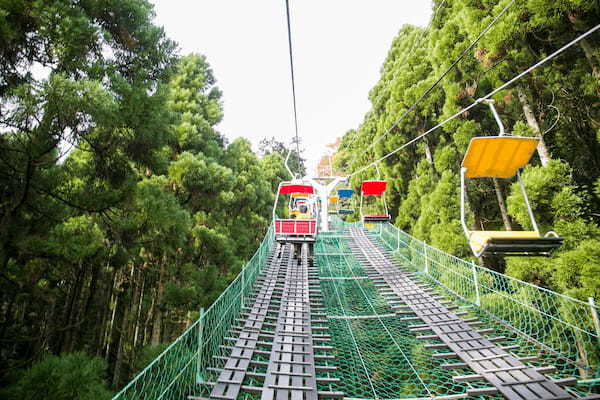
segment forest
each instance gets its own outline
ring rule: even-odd
[[[478,261],[472,256],[460,224],[460,166],[471,137],[498,135],[499,128],[487,105],[481,104],[379,163],[380,177],[389,181],[391,188],[387,197],[394,225],[433,246],[462,258],[472,259],[492,269],[583,300],[600,295],[600,35],[596,32],[492,97],[508,134],[539,137],[541,142],[531,164],[524,169],[522,176],[541,231],[555,231],[565,239],[562,247],[549,258],[485,258]],[[334,166],[338,175],[357,173],[350,178],[353,189],[359,190],[361,180],[377,178],[377,168],[364,168],[463,109],[596,25],[600,20],[600,3],[592,1],[564,0],[507,1],[437,0],[433,2],[434,15],[429,27],[402,26],[381,69],[381,77],[369,94],[371,107],[360,126],[345,133],[335,156]],[[510,230],[531,229],[524,200],[516,182],[489,178],[468,181],[467,205],[469,228],[481,230]],[[490,24],[492,29],[481,35]]]
[[[257,155],[243,138],[230,143],[216,127],[223,117],[222,95],[213,72],[204,55],[181,55],[176,45],[154,21],[153,6],[146,0],[0,1],[0,399],[34,399],[41,393],[52,399],[108,399],[173,341],[219,296],[258,247],[269,223],[276,184],[288,177],[282,160],[287,147],[272,137],[262,141]],[[430,27],[402,26],[381,68],[381,78],[368,95],[372,105],[361,125],[344,134],[334,158],[335,173],[351,174],[426,131],[600,22],[600,3],[592,0],[434,0]],[[508,132],[543,139],[533,163],[522,173],[542,231],[555,230],[566,242],[551,258],[483,259],[487,267],[583,300],[600,295],[600,36],[597,32],[493,97]],[[395,225],[438,248],[465,259],[471,257],[459,221],[459,165],[471,137],[497,134],[498,128],[487,106],[481,105],[380,163],[381,177],[391,182],[389,202]],[[530,227],[523,201],[516,184],[493,180],[469,183],[469,222],[472,227],[515,230]],[[454,62],[499,13],[497,24],[454,66]],[[357,190],[361,180],[377,177],[373,167],[353,176],[350,184]],[[305,171],[300,153],[294,155],[292,169]],[[444,75],[433,90],[426,90]]]
[[[153,21],[153,7],[145,0],[117,1],[76,1],[0,1],[0,327],[0,397],[12,399],[38,398],[41,392],[54,399],[108,399],[197,318],[201,307],[210,306],[257,248],[269,224],[274,190],[281,179],[287,177],[280,153],[287,152],[284,145],[271,138],[261,142],[261,158],[252,151],[249,141],[239,139],[229,143],[215,128],[223,116],[220,91],[211,68],[201,54],[179,55],[176,44]]]

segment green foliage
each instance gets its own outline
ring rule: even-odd
[[[371,107],[360,126],[344,134],[336,156],[336,168],[352,173],[394,150],[459,111],[593,26],[600,17],[600,6],[597,2],[541,0],[513,3],[495,25],[431,92],[423,94],[510,1],[476,2],[466,0],[434,1],[438,14],[428,31],[404,25],[394,40],[382,67],[380,79],[370,92]],[[589,241],[600,236],[598,209],[600,205],[600,115],[598,37],[589,37],[550,63],[546,64],[494,96],[495,104],[507,131],[513,135],[542,137],[550,159],[536,156],[522,174],[542,234],[552,229],[565,238],[564,245],[552,258],[508,259],[506,272],[517,277],[583,298],[594,295],[597,278],[573,272],[575,263],[594,265],[597,261]],[[389,181],[388,203],[397,226],[434,246],[463,258],[470,253],[459,223],[459,167],[470,140],[477,136],[498,135],[498,126],[486,105],[482,103],[412,145],[406,146],[379,164],[384,179]],[[467,223],[470,229],[502,230],[507,218],[514,229],[532,229],[525,203],[516,182],[481,180],[468,180]],[[375,168],[369,168],[351,178],[352,186],[357,190],[362,180],[374,177]],[[505,263],[487,257],[482,261],[490,268],[503,272]],[[508,211],[503,216],[495,189],[506,199]],[[418,106],[406,113],[418,98]]]
[[[3,279],[0,284],[0,317],[4,359],[0,364],[0,382],[8,381],[7,371],[17,366],[26,366],[43,355],[72,353],[79,350],[106,355],[109,385],[116,390],[138,370],[158,344],[172,340],[197,317],[199,308],[210,306],[257,247],[270,221],[273,188],[286,175],[281,157],[274,154],[259,160],[244,139],[228,144],[215,127],[223,117],[221,93],[205,56],[195,54],[175,59],[175,44],[164,36],[163,29],[153,25],[152,5],[145,0],[77,2],[55,0],[47,2],[0,1],[0,160],[3,172],[0,176],[0,264]],[[87,398],[84,392],[73,397]]]
[[[31,400],[38,399],[42,395],[48,398],[59,400],[75,400],[110,399],[113,394],[108,389],[104,379],[106,372],[106,364],[101,358],[92,358],[80,352],[57,356],[50,356],[34,365],[22,374],[19,380],[5,390],[4,394],[7,399],[16,399]]]
[[[263,157],[274,155],[279,155],[285,160],[288,156],[289,153],[288,165],[293,174],[297,174],[301,177],[306,176],[306,171],[305,160],[302,156],[302,148],[299,155],[297,152],[295,142],[287,146],[273,137],[269,139],[267,138],[262,139],[259,145],[259,154]],[[290,179],[289,174],[286,169],[286,179]]]
[[[140,372],[145,368],[161,354],[169,345],[169,343],[162,343],[156,346],[150,345],[143,348],[137,355],[134,367],[136,373]]]
[[[562,253],[558,259],[555,273],[553,277],[557,287],[562,291],[572,296],[585,300],[589,297],[600,298],[600,280],[596,278],[600,275],[600,240],[594,239],[589,239],[581,242],[575,249]]]
[[[543,222],[551,222],[562,220],[571,221],[582,216],[584,199],[575,192],[575,188],[570,169],[566,163],[553,159],[546,167],[534,166],[527,167],[522,174],[522,179],[525,185],[530,202],[536,213],[536,218]],[[512,193],[507,200],[509,212],[521,226],[531,230],[531,226],[524,199],[517,183],[512,186]]]

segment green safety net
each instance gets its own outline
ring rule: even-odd
[[[412,272],[468,313],[464,318],[477,317],[484,323],[481,328],[494,328],[494,336],[506,336],[500,345],[518,345],[513,351],[519,357],[538,355],[540,360],[530,362],[534,366],[556,366],[556,372],[548,375],[553,378],[578,377],[578,384],[566,389],[577,395],[589,394],[600,385],[600,340],[598,327],[594,323],[595,306],[497,273],[447,254],[424,243],[386,223],[373,225],[369,234],[397,260],[399,267]],[[318,390],[344,392],[348,398],[381,399],[422,398],[464,394],[468,389],[490,386],[484,382],[456,383],[451,377],[465,372],[441,369],[442,360],[436,360],[408,328],[414,321],[401,321],[378,292],[349,247],[348,228],[362,224],[344,222],[335,216],[332,220],[333,231],[319,234],[314,250],[330,333],[333,359],[327,362],[339,367],[332,376],[340,378],[339,382],[319,385]],[[252,287],[273,246],[273,233],[271,228],[257,252],[233,283],[205,313],[155,361],[135,378],[115,399],[182,399],[189,395],[208,397],[211,387],[207,382],[214,382],[228,354],[226,346],[231,339],[230,327],[236,323],[244,304],[251,304]],[[260,382],[249,378],[243,383],[252,386],[261,386]],[[261,396],[242,394],[246,398],[257,398]],[[435,352],[450,351],[436,348]],[[266,372],[256,368],[252,372]]]
[[[258,249],[236,278],[211,306],[207,311],[201,310],[200,318],[193,324],[160,355],[116,395],[113,399],[146,399],[150,400],[169,399],[185,399],[190,395],[206,395],[210,393],[209,387],[205,382],[214,382],[218,374],[214,369],[223,365],[223,358],[229,353],[224,347],[231,327],[239,316],[251,293],[256,279],[265,265],[274,243],[274,230],[272,224]]]

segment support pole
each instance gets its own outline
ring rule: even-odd
[[[205,311],[203,307],[200,310],[200,316],[198,322],[198,347],[197,368],[197,372],[196,377],[197,383],[204,383],[204,378],[201,371],[203,359],[203,329],[204,325]]]
[[[399,253],[400,247],[400,229],[396,228],[397,232],[397,250]]]
[[[480,292],[478,278],[477,273],[476,266],[474,262],[471,262],[473,278],[475,288],[476,296],[475,303],[477,306],[481,306]]]
[[[517,170],[517,177],[520,187],[522,193],[524,198],[525,203],[527,207],[528,214],[530,218],[532,224],[533,230],[539,234],[539,229],[536,222],[531,205],[529,201],[527,193],[523,182],[521,178],[520,172],[521,171]]]
[[[242,284],[241,293],[241,308],[243,309],[245,306],[245,266],[243,266],[241,272],[241,286]],[[260,252],[259,254],[258,261],[260,261]]]
[[[591,313],[597,336],[597,339],[600,343],[600,319],[598,315],[593,297],[589,297],[588,299],[588,303],[590,304]]]
[[[492,99],[487,99],[483,101],[488,104],[499,127],[499,135],[497,136],[504,136],[505,134],[505,129],[503,124],[496,110],[494,105],[495,101]]]
[[[347,179],[347,177],[331,177],[333,178],[331,182],[327,184],[322,184],[317,181],[320,178],[310,178],[310,182],[317,190],[317,194],[320,199],[321,203],[320,217],[321,227],[320,232],[329,232],[328,198],[330,193],[336,187],[339,182],[345,182]]]
[[[429,273],[429,262],[427,252],[427,245],[424,241],[423,243],[424,247],[423,249],[424,249],[423,255],[424,253],[424,261],[425,265],[424,269],[424,273],[428,275]]]

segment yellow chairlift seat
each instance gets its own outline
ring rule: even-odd
[[[536,149],[539,142],[539,138],[513,136],[494,136],[472,138],[462,163],[461,178],[461,222],[473,253],[477,256],[491,255],[502,256],[547,256],[562,243],[563,239],[552,232],[544,238],[539,234],[523,185],[521,185],[534,231],[468,231],[465,220],[464,207],[465,186],[463,178],[513,178],[519,170],[528,164]]]
[[[469,235],[469,244],[474,254],[479,255],[483,254],[488,248],[490,246],[498,243],[498,238],[502,242],[503,239],[509,239],[505,244],[510,244],[515,242],[515,240],[526,239],[539,239],[540,237],[539,233],[535,231],[471,231]]]
[[[335,204],[339,201],[339,197],[337,196],[331,196],[327,199],[329,199],[330,204]]]
[[[517,171],[527,165],[535,151],[539,142],[539,138],[512,136],[498,136],[494,137],[476,137],[471,140],[462,164],[463,168],[466,168],[465,175],[468,178],[492,177],[499,178],[512,178],[517,172]]]

